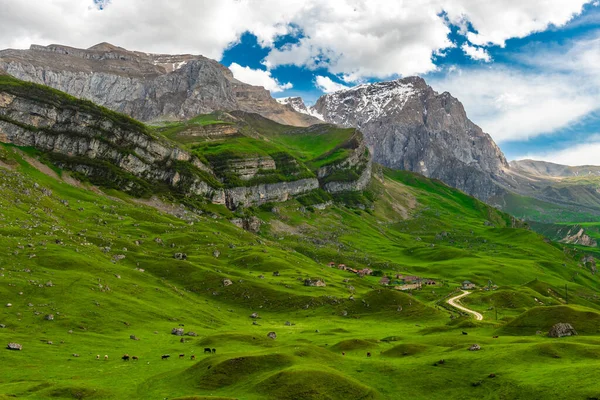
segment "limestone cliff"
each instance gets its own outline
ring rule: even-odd
[[[264,88],[249,85],[236,80],[229,69],[215,61],[201,56],[191,55],[170,55],[152,54],[130,51],[105,43],[84,50],[58,45],[42,46],[34,45],[28,50],[0,50],[0,69],[19,79],[50,86],[79,98],[91,100],[95,103],[142,121],[149,121],[161,119],[187,119],[199,114],[220,110],[241,110],[257,113],[284,124],[299,126],[306,126],[320,122],[313,117],[296,112],[292,108],[279,104]]]

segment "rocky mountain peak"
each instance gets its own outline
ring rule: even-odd
[[[322,116],[324,121],[361,129],[376,161],[388,167],[418,172],[428,177],[436,178],[477,197],[486,200],[503,190],[496,182],[495,177],[503,174],[509,166],[504,156],[491,137],[469,120],[461,103],[449,93],[436,93],[421,77],[409,77],[391,81],[360,85],[322,96],[311,110]]]
[[[323,118],[311,108],[307,107],[301,97],[288,97],[286,98],[280,98],[276,99],[279,103],[291,107],[294,111],[314,117],[320,120]]]

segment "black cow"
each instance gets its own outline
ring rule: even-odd
[[[464,331],[462,331],[463,336],[464,335],[468,335],[468,333]]]
[[[208,353],[210,354],[212,352],[210,348],[204,348],[204,353]]]
[[[166,355],[162,355],[161,358],[162,360],[166,360],[171,356],[168,354],[164,354]]]
[[[371,353],[369,352],[367,352],[367,357],[371,357]]]
[[[216,350],[214,347],[212,350],[212,354],[216,354]]]
[[[130,356],[127,354],[126,354],[122,356],[122,360],[124,361],[128,361],[130,360]]]

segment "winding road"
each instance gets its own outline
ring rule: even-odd
[[[457,296],[451,298],[447,300],[447,303],[452,306],[460,310],[468,313],[474,315],[475,319],[478,320],[483,320],[483,315],[475,311],[469,309],[461,305],[460,306],[459,300],[471,294],[471,292],[465,291],[463,289],[463,293]]]

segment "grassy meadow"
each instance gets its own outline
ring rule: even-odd
[[[578,263],[578,249],[567,250],[522,227],[509,216],[440,183],[411,173],[378,169],[370,189],[362,195],[339,194],[328,207],[296,200],[236,211],[208,205],[201,214],[155,199],[142,201],[113,190],[104,190],[75,181],[68,173],[33,166],[19,149],[0,145],[0,318],[2,347],[12,341],[23,345],[22,351],[0,350],[0,398],[55,399],[451,399],[587,399],[600,397],[600,386],[594,375],[600,362],[600,301],[597,296],[598,278]],[[475,290],[462,304],[484,314],[484,320],[479,323],[444,304],[465,279],[496,290]],[[379,284],[382,275],[394,278],[396,274],[411,274],[435,280],[437,285],[410,292],[401,292]],[[570,322],[581,335],[557,340],[546,337],[547,330],[556,322]],[[258,233],[247,232],[230,223],[230,218],[260,218],[263,222]],[[374,270],[376,276],[364,277],[326,265],[330,262]],[[305,147],[305,138],[295,136],[290,144],[307,162],[315,158]],[[326,281],[326,287],[308,287],[303,284],[306,278]],[[171,335],[172,328],[183,328],[186,336]],[[467,351],[474,342],[481,346],[481,351]],[[175,253],[186,253],[186,260],[174,259]],[[121,361],[125,353],[140,360]],[[216,349],[216,354],[204,354],[204,348]],[[273,143],[290,139],[273,136]]]

